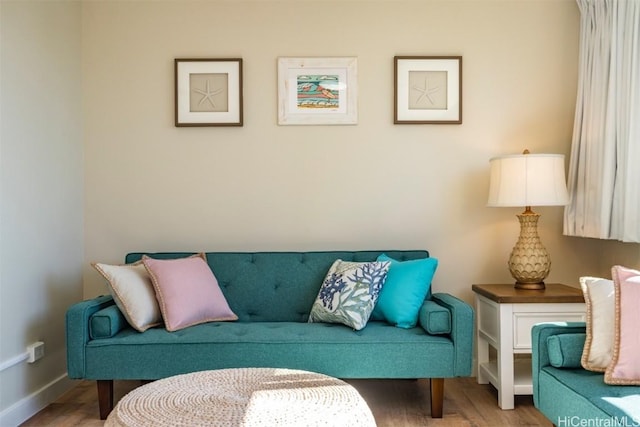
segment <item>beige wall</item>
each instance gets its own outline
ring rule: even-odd
[[[636,269],[640,269],[640,245],[633,243],[624,243],[616,241],[601,241],[599,245],[600,263],[602,270],[602,274],[607,277],[611,277],[610,267],[614,265],[621,265]]]
[[[66,362],[64,317],[67,308],[82,297],[83,229],[83,167],[80,58],[81,12],[80,3],[65,1],[4,1],[0,1],[0,92],[0,177],[0,361],[6,369],[0,370],[0,426],[15,426],[48,404],[72,383],[66,379]],[[10,362],[26,352],[26,346],[36,341],[44,341],[46,357],[32,364]]]
[[[249,1],[87,2],[83,4],[82,60],[85,138],[85,297],[107,292],[102,279],[88,266],[90,261],[121,262],[126,252],[176,250],[291,250],[425,248],[441,261],[433,287],[472,301],[471,283],[512,281],[505,264],[519,231],[515,209],[487,208],[488,160],[492,156],[523,151],[569,153],[577,82],[579,11],[573,0],[539,1],[355,1],[317,2],[306,1]],[[358,56],[359,121],[357,126],[278,126],[276,62],[279,56]],[[238,128],[176,128],[173,124],[173,59],[179,57],[240,57],[244,59],[245,126]],[[464,124],[460,125],[393,125],[393,59],[394,55],[463,55]],[[540,236],[552,255],[553,265],[549,280],[577,284],[577,277],[589,269],[597,270],[597,242],[562,236],[562,208],[541,208]]]

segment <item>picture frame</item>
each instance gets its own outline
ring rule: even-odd
[[[210,126],[243,126],[242,58],[176,58],[174,62],[175,82],[175,127]]]
[[[394,124],[462,124],[462,56],[394,56]]]
[[[278,125],[356,125],[358,120],[357,101],[357,57],[279,57],[277,66],[278,82]]]

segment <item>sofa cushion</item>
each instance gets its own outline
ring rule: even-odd
[[[131,264],[121,265],[112,265],[101,263],[93,263],[92,265],[107,281],[112,296],[116,304],[130,325],[135,329],[142,332],[151,327],[162,324],[161,314],[151,280],[145,267],[140,261]]]
[[[184,258],[165,260],[154,259],[147,256],[143,257],[143,262],[148,271],[152,281],[167,331],[176,331],[197,324],[213,321],[228,321],[237,320],[237,317],[229,307],[213,273],[207,264],[204,254],[201,254]]]
[[[200,370],[230,367],[265,366],[312,370],[339,378],[428,378],[435,375],[451,376],[459,362],[455,353],[456,347],[450,337],[428,335],[422,328],[400,329],[383,322],[369,322],[366,328],[358,331],[340,324],[284,322],[209,322],[171,333],[163,328],[151,328],[142,335],[129,328],[120,332],[113,338],[90,341],[86,347],[86,378],[154,379],[191,371],[196,367]]]
[[[615,265],[612,269],[612,275],[615,287],[615,335],[612,359],[605,373],[605,383],[613,384],[640,385],[640,364],[637,357],[640,353],[640,334],[638,330],[640,323],[640,271]]]
[[[572,333],[570,334],[562,334],[552,335],[547,338],[547,345],[549,356],[549,360],[551,365],[558,368],[581,368],[581,354],[585,344],[586,334],[582,333]]]
[[[389,268],[390,262],[368,262],[362,263],[345,261],[338,259],[333,263],[320,287],[317,297],[311,309],[308,322],[315,322],[338,323],[351,327],[356,330],[361,330],[366,326],[386,279]]]
[[[386,261],[391,263],[388,276],[371,318],[378,320],[385,320],[391,324],[403,328],[411,328],[417,325],[420,309],[429,291],[438,263],[436,258],[428,258],[406,261],[398,261],[382,253],[378,258],[378,261]]]

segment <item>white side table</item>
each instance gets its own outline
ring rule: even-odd
[[[514,288],[513,284],[474,284],[471,289],[475,292],[477,319],[477,380],[481,385],[490,383],[498,390],[498,406],[504,410],[514,408],[514,395],[533,395],[532,385],[531,362],[530,358],[513,357],[517,354],[531,354],[531,329],[534,324],[542,322],[567,321],[586,321],[586,309],[582,292],[579,288],[575,288],[560,284],[546,284],[545,290],[527,290]],[[495,348],[495,357],[490,357],[489,347]]]

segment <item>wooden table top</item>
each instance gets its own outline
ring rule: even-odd
[[[493,301],[500,303],[584,303],[584,298],[582,290],[578,288],[556,283],[545,284],[545,289],[541,290],[536,290],[516,289],[513,284],[473,284],[471,289],[475,292]]]

